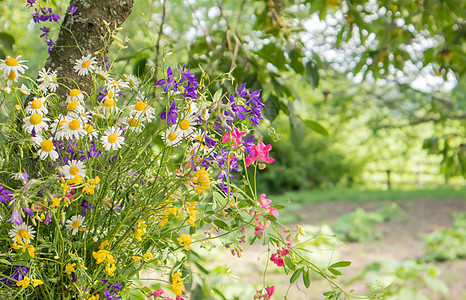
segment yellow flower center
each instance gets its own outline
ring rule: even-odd
[[[113,91],[109,91],[107,95],[108,100],[109,99],[112,99],[114,94],[113,95]]]
[[[202,136],[198,136],[194,139],[201,142],[204,140]]]
[[[182,120],[180,123],[180,127],[182,130],[186,130],[188,129],[190,125],[188,120]]]
[[[42,116],[38,114],[32,114],[30,118],[30,123],[33,125],[37,125],[41,123],[42,121]]]
[[[177,134],[175,133],[170,133],[168,137],[168,138],[170,141],[174,141],[177,137]]]
[[[72,130],[76,130],[80,128],[81,125],[79,121],[77,120],[72,120],[69,124],[69,128]]]
[[[10,70],[10,73],[7,77],[9,81],[13,81],[16,77],[16,73],[12,70],[11,72]]]
[[[134,109],[137,111],[142,111],[146,109],[147,105],[147,103],[145,102],[139,101],[139,102],[135,104]]]
[[[25,238],[29,236],[29,235],[26,229],[21,229],[18,231],[18,235],[22,238]]]
[[[70,92],[70,97],[73,97],[77,96],[81,94],[81,91],[77,89],[72,89]]]
[[[42,101],[38,100],[33,100],[31,104],[32,109],[40,109],[42,106]]]
[[[67,105],[67,109],[72,111],[75,110],[78,105],[78,102],[76,101],[70,101]]]
[[[86,68],[88,68],[91,63],[91,62],[87,60],[85,61],[81,64],[81,67],[85,69]]]
[[[93,132],[93,126],[91,124],[87,124],[86,127],[87,134],[88,132],[89,134]]]
[[[70,166],[69,173],[74,176],[78,174],[79,172],[79,168],[75,166],[72,166],[71,168]]]
[[[78,228],[80,225],[80,221],[79,220],[75,220],[74,222],[73,220],[72,226],[74,229]]]
[[[5,64],[10,67],[13,67],[18,65],[18,61],[14,58],[11,57],[5,60]]]
[[[108,137],[108,141],[111,143],[115,143],[117,141],[117,137],[119,137],[114,133],[110,134]]]
[[[53,143],[49,140],[45,140],[41,142],[41,147],[42,151],[47,152],[49,152],[53,150]]]
[[[128,124],[133,127],[137,127],[138,125],[138,120],[137,120],[133,118],[129,119],[128,120]]]
[[[119,86],[120,82],[118,81],[112,81],[111,83],[110,81],[110,85],[112,85]]]
[[[114,100],[113,100],[107,99],[109,100],[105,100],[104,105],[103,103],[104,107],[114,107],[116,105]]]

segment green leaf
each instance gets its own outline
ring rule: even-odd
[[[307,127],[315,132],[325,136],[328,136],[329,134],[327,130],[318,122],[313,120],[304,120],[303,122]]]
[[[243,208],[248,206],[248,205],[247,201],[242,200],[244,201],[239,202],[237,206],[239,208]]]
[[[214,192],[213,194],[213,198],[216,203],[222,208],[224,208],[227,204],[227,198],[225,197],[221,194],[217,192]]]
[[[278,98],[274,95],[273,94],[268,97],[268,98],[262,111],[266,118],[272,122],[273,122],[278,115],[279,114],[280,106],[280,102]]]
[[[342,261],[335,263],[331,265],[328,267],[329,269],[332,268],[338,268],[347,267],[351,265],[351,261]]]
[[[11,264],[8,260],[2,259],[0,259],[0,263],[8,265],[12,265]]]
[[[447,285],[443,281],[438,278],[430,276],[425,276],[424,275],[423,280],[428,288],[435,292],[443,295],[447,295],[449,293],[449,289]]]
[[[306,288],[309,288],[310,287],[311,283],[309,271],[308,269],[303,271],[303,278],[304,286],[305,284]]]
[[[300,268],[298,269],[294,272],[290,278],[290,284],[294,283],[299,277],[303,270],[303,268]]]
[[[275,217],[271,215],[265,215],[264,218],[271,221],[276,221],[277,220],[276,217]]]
[[[13,265],[22,266],[28,265],[28,262],[24,261],[17,261],[13,262],[15,264]]]
[[[304,66],[302,62],[302,58],[303,56],[302,52],[300,48],[293,48],[289,53],[289,55],[291,59],[290,65],[293,70],[297,73],[302,74],[304,73]]]
[[[214,220],[213,222],[215,226],[219,227],[220,229],[227,230],[229,229],[229,227],[224,221],[218,220]]]
[[[315,88],[318,86],[319,80],[320,79],[319,76],[317,66],[311,61],[307,63],[305,67],[306,75],[306,79],[313,88]]]
[[[337,276],[339,275],[343,275],[342,274],[341,272],[337,270],[332,268],[328,268],[328,272],[329,271],[333,274]]]
[[[15,45],[15,40],[13,36],[5,32],[0,32],[0,40],[5,48],[12,50],[14,43]]]
[[[6,57],[6,56],[3,51],[4,50],[0,49],[0,59],[5,59]]]

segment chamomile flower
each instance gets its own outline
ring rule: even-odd
[[[86,171],[84,164],[80,161],[74,160],[72,160],[69,164],[64,166],[61,168],[61,172],[65,177],[65,179],[70,179],[79,176],[83,178],[85,177]]]
[[[206,132],[204,132],[199,129],[197,129],[191,134],[191,138],[192,138],[196,147],[196,149],[198,148],[204,152],[205,153],[209,151],[209,149],[205,144],[205,138]]]
[[[196,102],[192,101],[191,100],[188,104],[187,109],[186,107],[187,112],[189,115],[193,115],[197,113],[199,110],[199,109]]]
[[[154,113],[155,115],[155,109],[148,105],[148,103],[144,101],[140,100],[135,104],[128,107],[129,111],[130,109],[130,114],[132,115],[137,119],[145,119],[149,122],[150,122],[155,118]]]
[[[86,130],[85,129],[85,125],[83,121],[80,117],[76,118],[75,118],[68,116],[66,121],[67,121],[64,128],[65,133],[65,138],[69,140],[74,139],[72,138],[79,139],[80,139],[87,134]]]
[[[18,239],[23,242],[23,243],[28,244],[30,240],[34,239],[34,235],[36,232],[32,227],[27,225],[23,223],[24,224],[18,225],[12,224],[13,228],[9,231],[9,235],[12,239],[15,242],[19,242]]]
[[[70,90],[69,94],[66,99],[67,103],[71,102],[72,101],[77,101],[83,103],[84,101],[84,96],[82,92],[78,89],[73,89],[71,90]]]
[[[51,130],[51,132],[55,140],[61,140],[67,137],[67,133],[64,129],[68,126],[69,118],[62,115],[59,115],[50,126]]]
[[[3,70],[4,77],[8,79],[10,81],[17,80],[17,78],[20,74],[24,74],[25,70],[29,68],[21,63],[27,62],[27,60],[21,60],[21,55],[20,55],[15,58],[9,56],[4,60],[0,60],[0,70]]]
[[[59,156],[56,150],[52,141],[48,139],[44,139],[41,135],[32,138],[32,139],[35,144],[41,148],[37,151],[41,159],[44,160],[48,157],[50,156],[50,157],[53,161],[57,160]]]
[[[48,89],[51,93],[55,92],[59,85],[57,81],[57,71],[52,71],[49,67],[46,71],[44,67],[41,72],[40,70],[39,72],[39,76],[37,80],[40,84],[39,83],[39,88],[45,93]]]
[[[93,124],[86,124],[85,127],[85,129],[91,141],[98,138],[98,131],[96,131],[92,125]]]
[[[123,132],[119,128],[111,127],[105,131],[103,136],[101,137],[101,141],[103,146],[106,151],[113,150],[117,150],[121,148],[125,144],[124,142],[124,138],[125,137],[121,136]]]
[[[115,93],[113,89],[108,89],[108,92],[107,92],[102,100],[104,103],[107,100],[112,100],[116,102],[117,100],[118,102],[116,91]]]
[[[115,93],[125,88],[129,88],[129,84],[123,81],[117,80],[106,81],[105,87],[107,90],[111,90]]]
[[[142,132],[142,131],[145,126],[142,122],[142,120],[134,117],[133,116],[129,116],[129,117],[122,118],[121,123],[125,124],[130,131],[135,132]]]
[[[96,77],[102,80],[107,81],[112,81],[112,80],[108,72],[105,70],[99,67],[95,73]]]
[[[38,114],[42,116],[46,115],[48,112],[48,110],[46,106],[46,99],[45,97],[41,97],[39,98],[35,98],[31,101],[29,103],[27,107],[26,108],[26,113],[29,114]]]
[[[19,90],[22,94],[28,96],[26,95],[30,95],[31,91],[30,89],[23,84],[22,84],[20,88],[19,89]]]
[[[41,134],[43,130],[47,130],[49,126],[46,122],[46,121],[50,121],[50,119],[45,117],[43,117],[39,114],[36,113],[29,116],[24,119],[24,123],[23,128],[27,133],[32,134],[33,129],[34,130],[36,134]]]
[[[76,101],[72,100],[67,103],[67,109],[70,113],[74,113],[75,115],[79,115],[85,112],[85,109],[83,105],[78,101]]]
[[[97,62],[97,59],[89,54],[90,55],[84,56],[80,59],[77,60],[75,64],[74,69],[80,76],[84,76],[88,74],[91,72],[95,71]]]
[[[181,142],[183,135],[182,137],[182,132],[177,128],[179,127],[175,124],[170,127],[164,132],[162,134],[162,138],[166,145],[172,147],[176,146]]]
[[[131,74],[129,75],[123,75],[123,76],[127,81],[131,89],[137,90],[139,86],[139,81],[136,76],[135,76]]]
[[[66,228],[71,231],[73,235],[76,235],[79,230],[83,228],[83,224],[85,219],[83,216],[79,215],[74,215],[76,216],[72,216],[69,220],[66,221]]]
[[[103,111],[105,116],[108,116],[117,112],[118,111],[118,107],[116,105],[116,101],[111,99],[108,99],[104,101],[102,108]]]
[[[195,123],[194,119],[192,116],[188,115],[181,119],[180,120],[178,124],[177,124],[180,131],[183,137],[189,136],[194,130],[195,129],[193,126]]]

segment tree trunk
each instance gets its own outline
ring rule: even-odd
[[[98,59],[99,64],[103,65],[110,44],[113,40],[104,23],[104,19],[111,31],[121,26],[131,12],[133,7],[133,0],[71,0],[70,5],[77,7],[77,12],[71,15],[67,13],[62,23],[58,38],[46,62],[45,67],[56,71],[59,78],[59,82],[70,88],[79,88],[81,91],[89,94],[92,88],[92,81],[90,76],[78,76],[74,69],[75,61],[83,56],[90,54]],[[60,101],[60,108],[63,109],[67,105],[63,102],[70,91],[61,85],[56,92]],[[70,78],[65,80],[63,77]]]

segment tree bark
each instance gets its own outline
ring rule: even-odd
[[[45,69],[50,68],[57,71],[58,81],[70,88],[78,88],[83,92],[90,93],[93,85],[90,76],[78,76],[74,69],[75,61],[83,56],[90,54],[98,58],[99,64],[103,65],[109,46],[113,39],[105,26],[104,21],[105,20],[111,31],[121,26],[131,12],[133,7],[133,0],[71,0],[69,4],[77,7],[76,13],[72,14],[67,13],[62,23],[58,38],[45,64]],[[59,97],[61,109],[65,106],[64,101],[69,92],[67,88],[60,86],[56,93]]]

